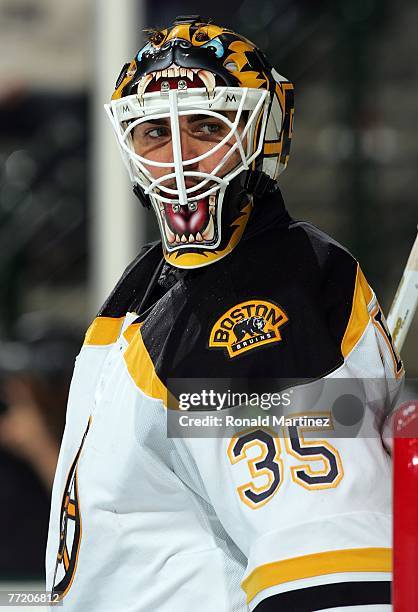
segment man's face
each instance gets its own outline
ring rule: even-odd
[[[182,157],[183,162],[199,157],[212,149],[230,133],[230,128],[224,121],[215,117],[202,114],[181,116],[179,120]],[[135,152],[142,157],[156,162],[173,163],[173,150],[170,123],[168,119],[155,119],[140,124],[135,127],[133,133],[133,141]],[[194,163],[183,167],[185,171],[198,172],[210,175],[236,142],[235,136],[231,133],[229,138],[220,148],[210,155]],[[240,161],[241,157],[237,148],[232,153],[216,174],[220,177],[226,176]],[[145,164],[155,180],[174,172],[174,168],[161,167]],[[202,177],[193,176],[185,177],[186,188],[201,182]],[[174,177],[162,182],[161,186],[173,189],[177,188]],[[235,116],[235,112],[225,112],[224,116],[233,123]],[[240,134],[243,130],[245,123],[242,118],[237,128]],[[191,193],[194,197],[198,192]],[[207,184],[202,190],[207,190]]]
[[[152,188],[156,196],[153,206],[167,251],[190,249],[194,252],[219,245],[222,236],[221,229],[222,219],[225,215],[228,222],[225,235],[231,236],[234,232],[230,227],[226,210],[228,205],[223,204],[223,196],[228,183],[220,180],[236,168],[238,172],[244,163],[247,137],[241,138],[249,117],[245,111],[237,124],[235,111],[218,112],[216,116],[203,112],[179,115],[177,126],[167,115],[160,118],[147,117],[133,127],[131,133],[135,153],[141,157],[141,165],[148,172],[147,180],[154,181]],[[193,254],[189,258],[198,257]],[[205,253],[202,258],[208,258]]]

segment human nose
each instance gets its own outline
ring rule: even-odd
[[[197,139],[186,129],[183,129],[181,133],[181,150],[183,163],[186,161],[191,161],[199,156],[199,143]],[[187,170],[195,170],[199,167],[199,162],[198,161],[187,165]]]

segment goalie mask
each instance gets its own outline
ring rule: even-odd
[[[125,65],[118,79],[111,103],[105,107],[116,133],[118,142],[136,194],[144,206],[153,208],[159,223],[165,259],[178,268],[195,268],[213,263],[228,254],[238,243],[245,229],[255,198],[275,189],[278,175],[287,166],[293,123],[293,85],[269,66],[263,54],[248,40],[230,30],[214,25],[196,16],[178,18],[170,28],[151,32],[147,43],[130,63]]]

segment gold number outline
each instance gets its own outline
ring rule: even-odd
[[[305,455],[300,454],[292,446],[292,437],[287,426],[283,428],[286,451],[291,455],[303,463],[297,466],[290,466],[291,476],[294,483],[308,490],[323,490],[337,487],[341,481],[344,475],[344,471],[341,458],[337,449],[327,441],[322,439],[317,439],[310,441],[305,440],[302,431],[319,431],[325,429],[322,427],[295,427],[300,446],[301,448],[320,447],[326,448],[334,458],[338,475],[329,483],[308,483],[304,481],[300,474],[313,478],[317,476],[325,476],[331,472],[332,468],[331,463],[327,456],[320,452],[309,454],[309,458]],[[305,462],[321,461],[325,464],[323,470],[313,470],[310,463]],[[309,413],[310,417],[315,418],[326,417],[331,419],[329,412]],[[287,418],[293,418],[303,415],[299,414],[292,414]],[[332,424],[329,429],[333,429]],[[285,430],[288,430],[288,435]]]
[[[269,428],[263,427],[255,427],[240,431],[232,438],[228,446],[227,452],[231,464],[235,464],[246,459],[249,470],[253,479],[261,476],[266,475],[268,479],[268,484],[260,486],[255,485],[253,481],[251,480],[236,488],[242,502],[252,509],[257,509],[268,503],[277,492],[281,486],[283,481],[283,461],[281,458],[282,449],[280,440],[275,432]],[[257,438],[244,443],[238,454],[234,455],[234,450],[243,437],[252,433],[263,432],[267,434],[271,440],[274,447],[274,456],[269,458],[269,464],[261,467],[259,465],[265,463],[270,450],[265,441]],[[265,498],[259,501],[254,501],[248,497],[250,491],[253,495],[261,495],[270,490],[274,484],[274,478],[277,477],[276,472],[267,465],[277,465],[278,475],[278,481],[271,493]],[[247,458],[247,450],[256,446],[260,447],[261,453],[257,457],[251,458]]]

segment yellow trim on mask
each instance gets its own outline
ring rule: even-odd
[[[192,42],[190,35],[190,24],[180,24],[173,27],[173,29],[169,32],[167,36],[166,41],[175,39],[177,38],[186,40]]]
[[[124,88],[133,78],[137,68],[136,60],[134,59],[129,66],[127,72],[127,74],[119,86],[114,92],[111,99],[114,100],[120,99],[122,97],[122,93]]]

